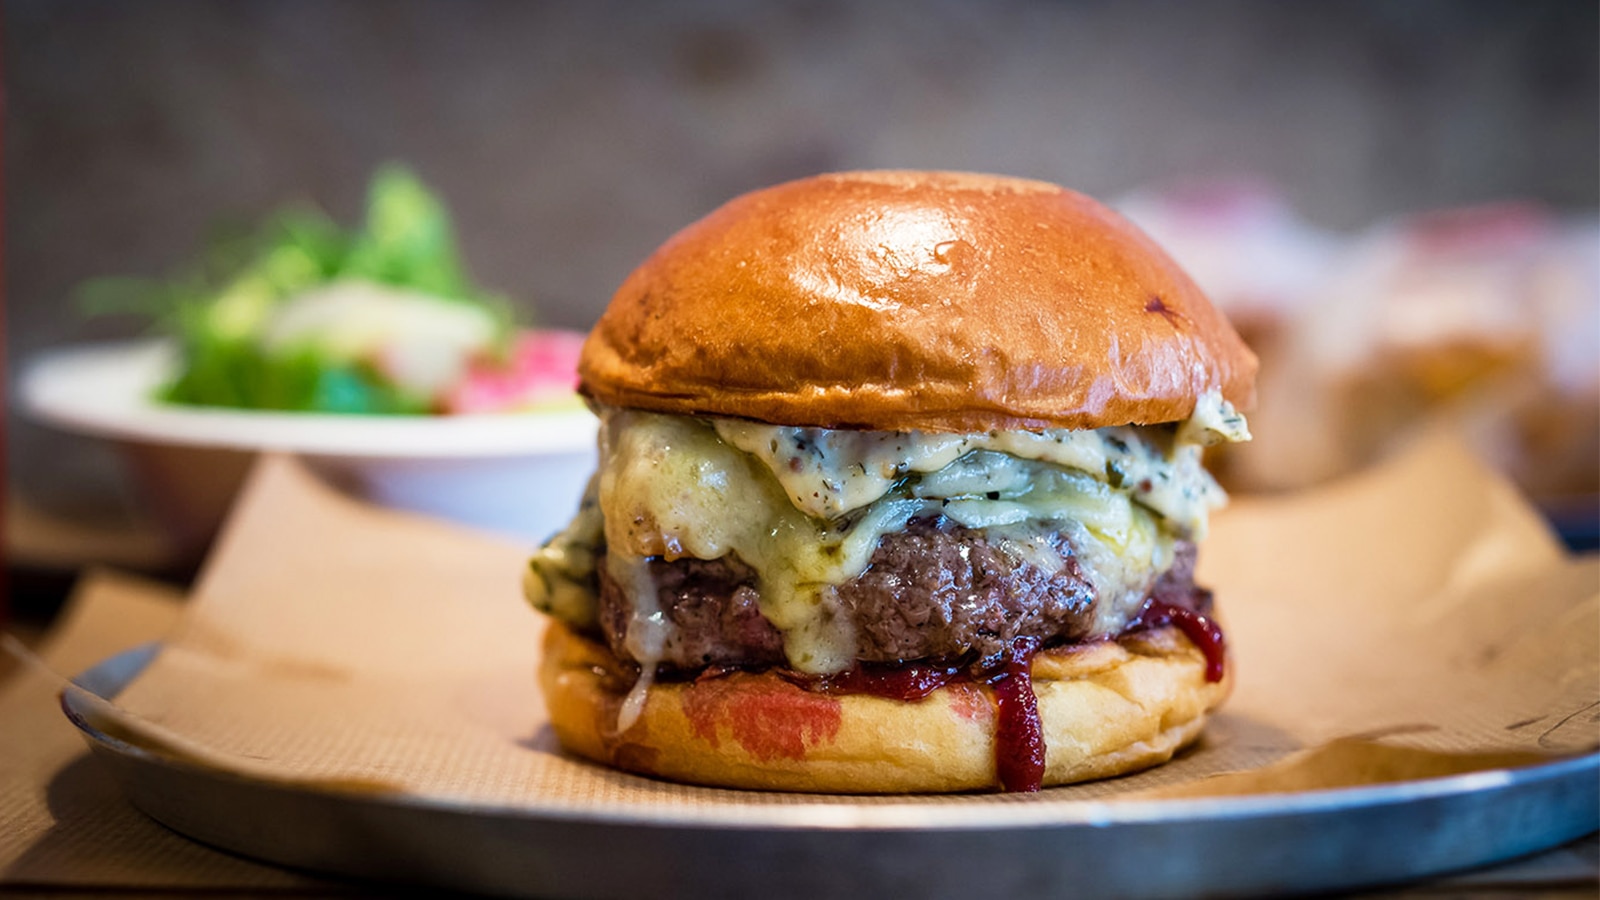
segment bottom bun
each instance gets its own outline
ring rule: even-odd
[[[699,680],[653,684],[635,724],[619,735],[618,718],[633,679],[604,646],[553,622],[547,632],[540,676],[552,726],[566,750],[615,767],[668,780],[724,787],[834,793],[956,792],[999,788],[995,747],[997,711],[993,692],[983,684],[949,683],[921,701],[907,702],[863,694],[841,694],[807,690],[771,672],[737,672]],[[1206,682],[1204,657],[1177,629],[1168,626],[1123,637],[1044,651],[1034,658],[1033,681],[1046,749],[1046,787],[1121,774],[1162,763],[1200,735],[1207,712],[1224,700],[1232,680]]]

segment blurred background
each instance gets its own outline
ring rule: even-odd
[[[1261,461],[1225,460],[1236,484],[1268,491],[1323,477],[1358,460],[1382,439],[1350,426],[1351,409],[1380,409],[1386,422],[1453,399],[1491,369],[1539,383],[1507,403],[1558,423],[1542,440],[1566,454],[1573,479],[1537,488],[1556,501],[1594,493],[1596,352],[1594,212],[1600,203],[1600,23],[1595,2],[1467,0],[1396,2],[770,2],[581,3],[317,0],[70,2],[11,0],[4,5],[6,358],[10,380],[46,347],[139,333],[137,322],[83,317],[73,288],[94,275],[162,276],[193,257],[217,222],[254,222],[293,197],[310,198],[344,222],[358,218],[369,174],[384,160],[407,162],[451,207],[469,269],[537,324],[584,330],[632,266],[676,229],[738,193],[777,181],[837,168],[962,168],[1048,179],[1118,203],[1163,239],[1247,328],[1268,361],[1327,362],[1317,380],[1264,389],[1264,407],[1315,406],[1319,420],[1261,425],[1299,465],[1291,478]],[[105,445],[31,424],[11,402],[6,413],[8,495],[54,521],[137,517],[126,477]],[[1351,346],[1305,348],[1303,309],[1317,295],[1366,314],[1333,324]],[[1430,300],[1396,319],[1356,298],[1389,297],[1422,283]],[[1339,367],[1383,375],[1355,385],[1328,373]],[[1578,345],[1553,347],[1550,331],[1579,335]],[[1467,311],[1434,300],[1458,287]],[[1417,221],[1415,213],[1469,212]]]

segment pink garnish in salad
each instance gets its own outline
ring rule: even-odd
[[[501,360],[479,358],[471,362],[465,375],[443,398],[443,412],[453,414],[496,413],[533,410],[576,403],[577,363],[584,337],[582,333],[551,330],[532,330],[519,333],[515,338],[509,359]]]

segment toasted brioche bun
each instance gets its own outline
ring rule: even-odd
[[[583,347],[579,369],[582,392],[603,403],[669,413],[733,416],[786,425],[943,431],[1150,424],[1188,418],[1199,396],[1213,389],[1240,408],[1251,404],[1257,360],[1223,316],[1165,253],[1129,222],[1088,197],[1042,182],[976,174],[884,171],[823,175],[759,190],[734,199],[671,238],[625,280]]]
[[[840,695],[809,691],[770,672],[729,674],[703,680],[654,684],[636,724],[618,735],[618,713],[633,681],[604,646],[553,622],[546,635],[540,679],[552,726],[565,749],[598,762],[667,780],[725,787],[835,793],[954,792],[997,788],[995,700],[989,688],[969,683],[948,684],[920,702],[906,702],[859,694]],[[1200,734],[1207,712],[1223,701],[1232,679],[1207,683],[1203,656],[1176,628],[1168,628],[1041,653],[1035,658],[1033,680],[1047,753],[1044,786],[1057,785],[1126,773],[1162,763]]]

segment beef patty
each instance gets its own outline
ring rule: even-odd
[[[883,536],[863,574],[835,589],[838,609],[853,622],[859,660],[870,662],[970,658],[997,660],[1018,637],[1034,637],[1049,643],[1071,642],[1088,634],[1095,615],[1095,589],[1082,574],[1066,538],[1055,535],[1050,546],[1065,561],[1059,571],[1046,571],[980,532],[937,517],[912,520],[903,531]],[[736,557],[716,559],[649,560],[648,567],[657,589],[659,609],[671,625],[661,663],[679,670],[709,666],[760,666],[785,664],[782,634],[760,614],[756,572]],[[599,565],[600,626],[611,649],[620,658],[631,659],[624,639],[634,609],[630,598]],[[1209,599],[1192,584],[1195,544],[1185,541],[1178,543],[1175,563],[1151,591],[1153,599],[1191,608]]]

